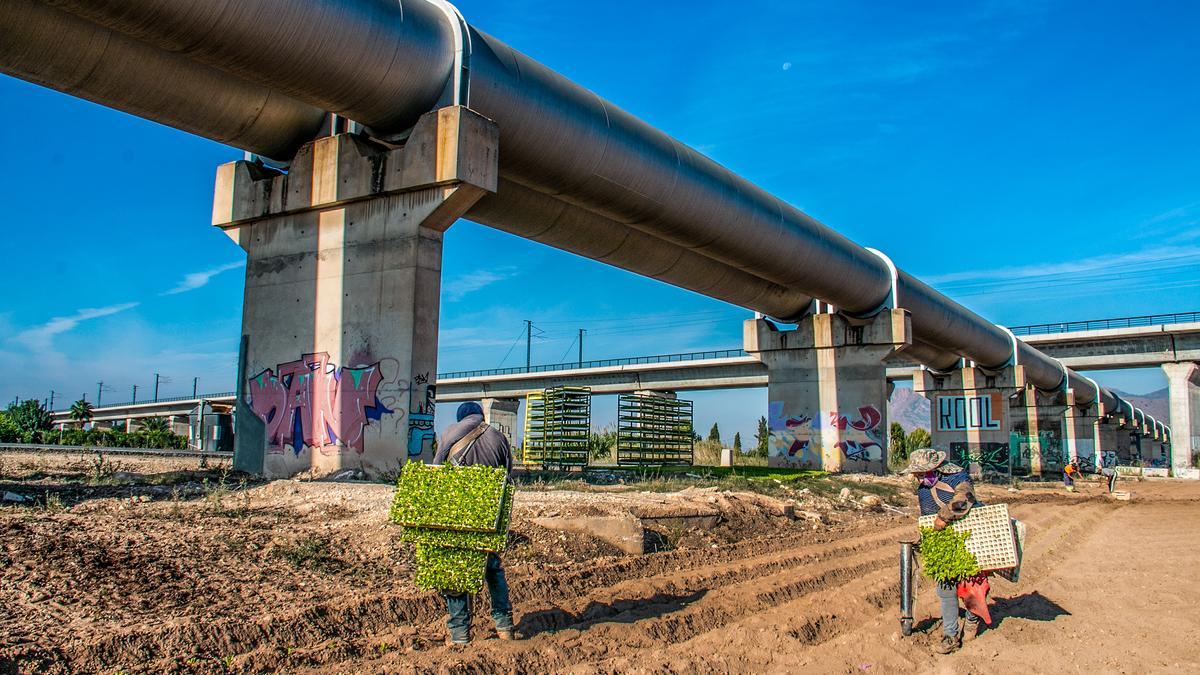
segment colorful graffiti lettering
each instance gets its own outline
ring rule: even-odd
[[[851,418],[832,411],[814,418],[807,415],[783,415],[783,402],[776,401],[769,404],[769,457],[786,464],[805,464],[813,466],[822,466],[822,427],[840,432],[834,445],[848,461],[879,462],[883,459],[882,414],[874,405],[860,406],[857,418]]]
[[[859,408],[859,414],[860,418],[856,420],[851,420],[844,416],[840,415],[835,411],[829,413],[830,424],[835,428],[842,430],[849,428],[861,431],[869,431],[878,428],[882,419],[881,413],[874,406],[868,405]]]
[[[840,431],[854,430],[862,432],[863,438],[853,439],[843,439],[836,443],[836,447],[841,450],[847,460],[868,462],[881,461],[883,457],[882,433],[880,428],[883,416],[875,406],[869,405],[858,408],[858,419],[850,419],[834,411],[829,413],[829,424]]]
[[[409,413],[408,439],[407,448],[410,457],[417,457],[426,452],[432,452],[436,436],[434,429],[434,422],[436,399],[436,385],[426,385],[422,402],[417,402],[418,398],[414,393],[412,397],[414,406]],[[421,384],[428,382],[428,374],[415,376],[414,383]]]
[[[973,444],[955,442],[949,444],[951,455],[954,459],[965,466],[974,463],[978,463],[982,472],[989,473],[999,473],[1008,474],[1010,470],[1009,462],[1010,448],[1009,444],[993,442],[989,443]]]
[[[364,433],[369,423],[393,412],[379,400],[378,391],[382,378],[378,362],[371,365],[339,368],[330,363],[328,353],[305,354],[298,360],[280,364],[274,369],[267,368],[248,380],[248,402],[253,412],[265,423],[268,447],[272,452],[280,452],[289,445],[297,456],[306,446],[324,451],[350,449],[360,453],[364,452]]]

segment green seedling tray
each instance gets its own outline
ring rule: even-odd
[[[392,521],[406,527],[495,534],[501,530],[502,509],[507,483],[507,471],[502,467],[435,465],[427,465],[422,462],[408,462],[402,470],[390,515]]]
[[[418,544],[416,548],[416,564],[415,583],[421,590],[437,590],[461,593],[477,593],[483,584],[488,552]]]
[[[503,551],[507,543],[507,534],[511,520],[514,486],[510,483],[506,488],[504,502],[501,512],[501,524],[499,531],[490,533],[472,532],[407,526],[402,529],[401,540],[419,544],[466,549],[475,551],[494,552]]]

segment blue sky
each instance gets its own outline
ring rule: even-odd
[[[457,3],[468,20],[688,143],[861,243],[884,250],[900,265],[990,318],[1010,325],[1200,309],[1200,88],[1200,53],[1193,47],[1200,6],[1194,3],[1062,2],[741,2],[733,13],[726,4],[659,2],[565,3],[465,0]],[[242,251],[208,224],[215,165],[241,157],[239,151],[2,76],[0,94],[10,118],[0,129],[6,289],[0,309],[0,398],[95,395],[99,380],[112,387],[104,398],[128,400],[132,385],[147,393],[157,372],[169,377],[161,395],[190,393],[194,376],[204,391],[232,390],[242,298]],[[743,310],[463,221],[447,235],[439,371],[521,365],[523,319],[536,322],[535,363],[573,359],[576,329],[586,328],[585,359],[739,347]],[[697,393],[696,424],[749,434],[765,406],[765,391]],[[1138,393],[1164,386],[1157,370],[1101,374],[1102,382]],[[498,264],[490,270],[475,269],[480,249]],[[598,423],[612,417],[610,401],[597,402]]]

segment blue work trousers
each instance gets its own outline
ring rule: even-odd
[[[513,626],[512,609],[509,598],[509,591],[504,570],[497,554],[491,552],[488,556],[485,572],[485,579],[491,604],[491,613],[497,630],[511,630]],[[452,641],[459,642],[466,642],[470,640],[470,628],[472,613],[472,598],[470,594],[443,593],[446,599],[449,616],[447,623]]]
[[[957,595],[957,583],[939,583],[935,589],[940,602],[944,636],[956,636],[959,629],[959,599]],[[972,625],[981,619],[968,611],[966,620]]]

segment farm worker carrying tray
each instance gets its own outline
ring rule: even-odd
[[[987,595],[990,589],[987,577],[989,570],[1015,569],[1018,563],[1013,523],[1009,517],[1006,504],[986,507],[976,499],[969,475],[962,467],[948,461],[944,452],[931,449],[919,449],[910,454],[909,464],[903,472],[911,474],[918,480],[917,492],[921,513],[921,545],[926,572],[936,580],[943,625],[943,636],[933,649],[940,654],[951,653],[960,647],[964,638],[971,640],[977,635],[981,621],[991,625],[991,618],[987,606]],[[912,613],[912,543],[902,543],[901,574],[902,628],[907,635],[911,630]],[[963,627],[959,620],[959,598],[967,608],[967,619]],[[971,548],[987,555],[979,561]],[[969,520],[976,531],[970,531],[962,526]]]
[[[513,487],[507,476],[511,468],[511,452],[507,439],[484,421],[481,406],[470,401],[458,407],[458,422],[445,430],[434,467],[410,461],[402,471],[390,519],[404,526],[402,540],[416,542],[416,582],[419,588],[440,590],[447,600],[451,644],[469,643],[473,594],[478,592],[486,580],[499,639],[514,639],[512,613],[504,571],[497,553],[505,548],[513,500]]]

